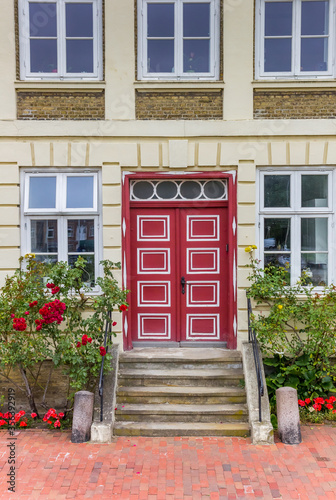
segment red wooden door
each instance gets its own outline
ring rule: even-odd
[[[227,208],[216,207],[182,208],[178,207],[164,208],[131,208],[131,283],[132,305],[131,310],[132,342],[150,341],[157,342],[163,341],[168,342],[209,341],[213,342],[226,341],[228,334],[228,289],[228,267],[227,248],[228,242],[227,219]]]

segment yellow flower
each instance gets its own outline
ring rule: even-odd
[[[251,248],[253,249],[257,249],[257,246],[256,245],[252,245]]]
[[[278,305],[278,309],[281,310],[283,307],[283,305]]]
[[[28,253],[26,254],[25,254],[24,258],[27,259],[34,259],[36,257],[34,253]]]
[[[245,252],[248,253],[252,251],[252,247],[250,246],[249,246],[245,248]]]

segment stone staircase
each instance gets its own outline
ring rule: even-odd
[[[117,406],[115,413],[114,435],[121,436],[244,436],[249,434],[248,417],[241,352],[217,348],[171,348],[167,349],[155,348],[136,348],[132,351],[120,354],[117,393]]]

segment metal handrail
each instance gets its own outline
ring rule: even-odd
[[[247,297],[248,321],[248,335],[249,341],[252,345],[257,379],[258,391],[259,416],[259,422],[263,421],[262,420],[261,405],[261,397],[264,396],[264,386],[262,374],[260,354],[259,346],[254,328],[251,325],[251,317],[252,311],[251,298]]]
[[[103,395],[104,373],[104,366],[105,354],[102,358],[100,371],[99,384],[98,386],[100,399],[100,422],[104,421],[103,420]],[[111,342],[112,336],[111,337],[112,331],[112,312],[108,310],[108,318],[110,319],[106,319],[105,327],[104,342],[104,346],[106,350],[106,354],[108,351],[107,339],[109,338],[109,342]]]

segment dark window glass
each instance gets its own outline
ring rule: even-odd
[[[148,3],[147,6],[147,37],[174,37],[174,4],[170,3]]]
[[[268,39],[265,39],[265,57],[264,68],[265,72],[290,72],[292,67],[291,63],[292,41],[293,40],[285,38],[283,39],[272,38]]]
[[[266,208],[275,207],[290,207],[290,175],[264,175],[264,205]]]
[[[67,73],[93,73],[93,40],[76,40],[72,39],[66,41],[66,69]]]
[[[183,71],[190,73],[196,72],[203,73],[210,71],[210,40],[192,40],[188,39],[183,41],[183,54],[184,52]]]
[[[28,205],[30,209],[47,208],[56,208],[56,177],[30,177],[29,196],[29,203]]]
[[[142,181],[135,183],[133,186],[133,193],[136,198],[145,200],[151,198],[154,192],[154,188],[152,184],[149,182],[143,181]]]
[[[210,3],[183,3],[183,37],[210,37]]]
[[[30,2],[29,5],[29,30],[30,36],[35,37],[57,37],[57,22],[56,3],[46,3]]]
[[[66,37],[93,37],[93,17],[92,4],[88,3],[66,3]]]
[[[178,189],[176,184],[174,182],[170,181],[164,181],[157,184],[156,190],[158,197],[162,198],[163,199],[170,199],[174,198],[177,194]]]
[[[57,73],[57,39],[30,39],[30,72]]]
[[[301,35],[327,35],[329,31],[329,1],[303,1],[301,5]]]
[[[180,189],[181,196],[187,199],[195,199],[199,197],[201,193],[201,186],[198,182],[192,181],[186,181],[181,184]]]
[[[57,224],[57,220],[31,220],[31,252],[36,253],[58,253],[58,243]]]
[[[292,36],[292,2],[265,2],[265,36]]]

